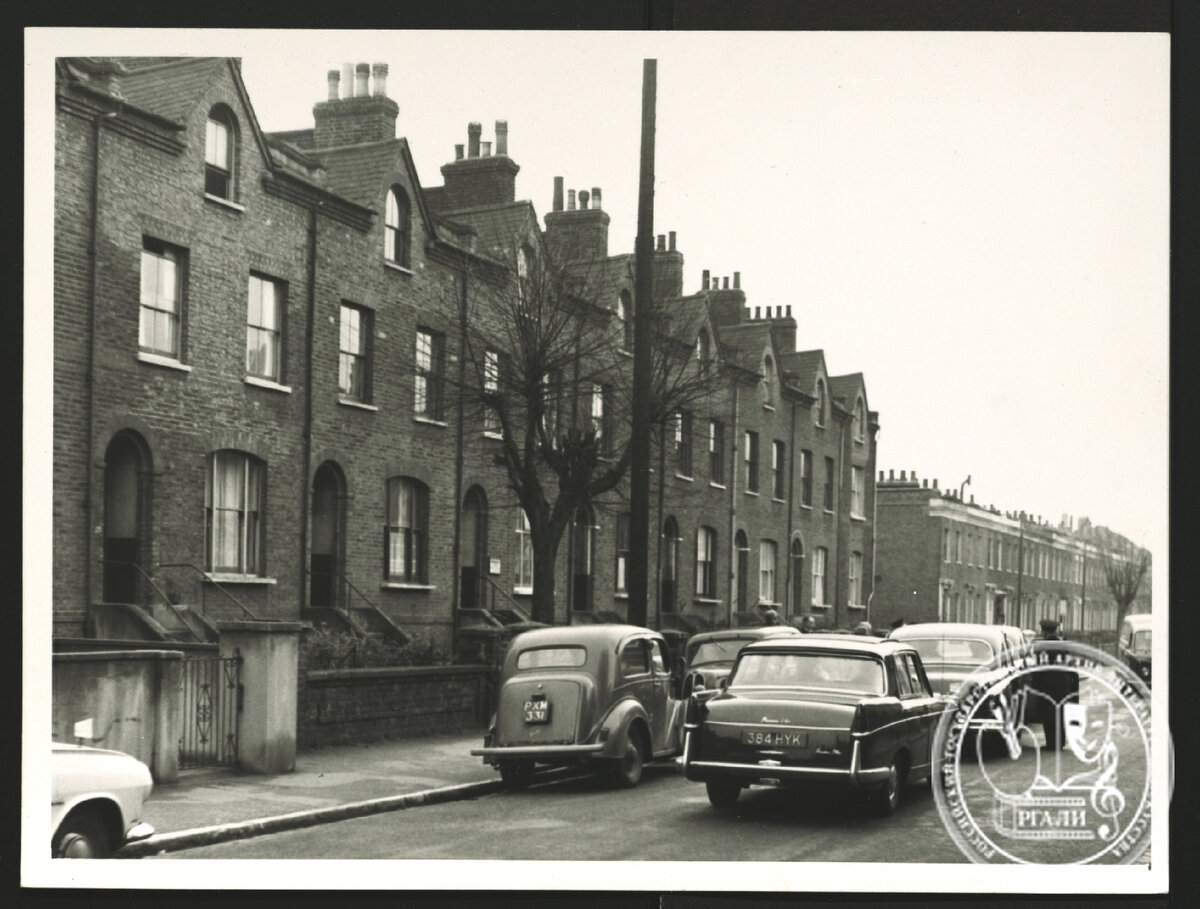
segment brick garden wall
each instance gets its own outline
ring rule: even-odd
[[[450,666],[446,667],[400,667],[314,671],[301,675],[298,702],[298,747],[301,751],[315,747],[476,730],[482,731],[491,713],[492,670],[485,666]]]

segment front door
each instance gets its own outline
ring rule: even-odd
[[[486,506],[482,492],[474,487],[468,491],[463,503],[460,530],[461,547],[460,562],[460,585],[459,608],[482,608],[485,600],[485,574],[488,562],[487,551]]]
[[[143,546],[143,503],[142,488],[143,460],[136,442],[126,434],[119,434],[108,446],[105,459],[104,486],[105,503],[103,553],[103,598],[105,602],[135,603],[139,600],[141,554]]]
[[[338,471],[332,463],[326,462],[317,469],[312,485],[312,530],[310,548],[310,605],[314,607],[337,607],[338,601],[339,581],[342,573],[339,560],[341,496],[341,485]]]

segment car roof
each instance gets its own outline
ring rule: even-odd
[[[828,635],[808,634],[795,637],[783,637],[752,642],[742,649],[741,653],[784,650],[789,652],[818,651],[883,656],[902,651],[914,651],[911,646],[904,642],[859,635]]]
[[[531,647],[545,647],[574,645],[615,646],[621,641],[633,635],[645,635],[661,637],[658,633],[643,627],[624,624],[590,624],[588,625],[558,626],[528,630],[515,637],[512,646],[518,649],[527,649]]]
[[[1152,624],[1152,615],[1148,613],[1137,613],[1125,616],[1125,621],[1133,628],[1137,629],[1150,627]]]
[[[792,626],[786,625],[774,626],[751,626],[710,631],[696,634],[689,639],[689,645],[718,640],[733,640],[747,638],[759,639],[777,636],[796,636],[800,634],[799,630]]]
[[[1023,632],[1015,626],[974,623],[942,622],[944,623],[927,623],[907,624],[894,629],[889,636],[894,640],[905,640],[913,638],[936,637],[976,637],[991,641],[999,640],[1005,632],[1019,641],[1023,639]]]

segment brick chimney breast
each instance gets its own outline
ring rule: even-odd
[[[352,146],[395,139],[399,106],[385,95],[387,64],[376,64],[376,94],[371,96],[368,85],[371,66],[364,63],[359,65],[345,64],[340,79],[336,70],[330,70],[327,75],[328,84],[327,99],[314,105],[314,147],[321,148]],[[344,97],[339,97],[339,92],[345,92]]]
[[[468,126],[467,156],[441,166],[444,183],[444,196],[449,210],[463,209],[487,205],[515,202],[515,179],[520,167],[507,155],[491,154],[491,143],[486,143],[487,153],[481,155],[481,123],[472,121]],[[502,134],[507,148],[507,121],[496,121],[505,124]]]

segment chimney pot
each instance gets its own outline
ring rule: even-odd
[[[903,482],[907,481],[907,472],[904,470],[902,470],[900,476],[900,480]]]
[[[601,210],[601,189],[598,187],[593,187],[591,196],[592,206],[593,209],[597,210]]]
[[[735,270],[733,278],[733,287],[736,289],[740,289],[740,272],[736,271]]]
[[[656,251],[665,251],[665,247],[666,239],[664,234],[658,234],[656,242]]]
[[[491,157],[491,149],[492,145],[491,141],[481,141],[481,157]]]
[[[563,177],[557,175],[554,179],[553,211],[563,211],[564,200],[563,198],[564,190],[563,188],[564,184]]]
[[[477,122],[470,122],[468,126],[468,157],[473,158],[479,157],[480,148],[481,124]]]
[[[349,98],[354,96],[354,65],[350,63],[343,64],[342,78],[344,97]]]
[[[455,160],[462,160],[464,156],[464,144],[459,143],[454,145],[455,151]]]
[[[723,282],[723,289],[729,289],[729,277],[724,275]]]
[[[924,478],[921,482],[922,484],[922,488],[928,488],[928,480]]]
[[[499,156],[507,156],[507,142],[508,126],[506,120],[497,120],[495,123],[495,153]]]
[[[749,321],[752,315],[750,307],[744,307],[743,312],[743,317],[745,321]]]
[[[581,210],[588,210],[589,193],[585,190],[580,190],[578,196],[579,206]]]
[[[668,248],[671,252],[676,250],[676,232],[671,230],[668,234]]]
[[[790,304],[789,303],[786,307],[786,314],[788,318],[792,318],[792,308]]]
[[[702,275],[702,290],[709,290],[710,274],[710,270],[703,270]]]
[[[775,309],[775,318],[782,318],[782,305],[777,305]],[[736,280],[735,282],[735,288],[737,285]]]
[[[340,75],[339,71],[335,69],[330,69],[327,74],[328,86],[328,101],[339,101],[340,91],[339,87],[340,79]]]
[[[355,97],[365,97],[369,95],[369,82],[370,66],[366,63],[358,63],[355,68]]]
[[[760,319],[761,315],[761,306],[754,306],[754,319],[756,320]]]
[[[386,96],[386,81],[389,69],[387,63],[376,63],[372,65],[373,93],[376,96]]]
[[[937,478],[934,478],[933,483],[933,487],[936,491],[939,487],[939,484]]]
[[[890,480],[894,480],[894,469],[889,469],[888,474],[889,474],[888,479]]]
[[[576,210],[576,190],[572,189],[568,191],[568,210],[572,211]]]

